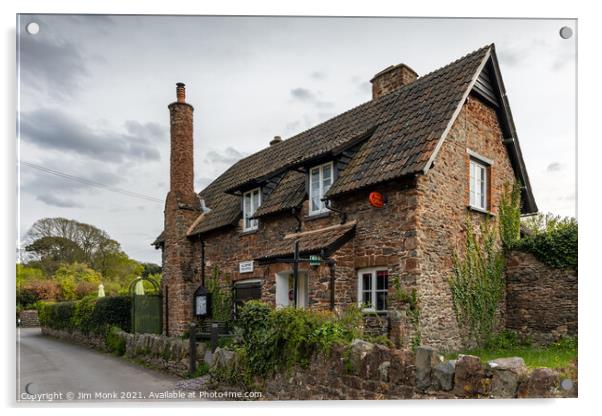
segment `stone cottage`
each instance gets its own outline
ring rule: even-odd
[[[493,45],[486,46],[422,77],[404,63],[386,68],[372,77],[372,100],[286,140],[276,137],[264,149],[237,162],[198,194],[193,187],[193,107],[185,101],[185,84],[177,84],[177,101],[169,105],[171,129],[170,190],[166,199],[164,231],[153,244],[163,252],[164,331],[170,335],[182,334],[193,317],[193,294],[214,269],[232,286],[236,304],[255,297],[278,306],[294,305],[304,308],[338,309],[357,303],[366,313],[368,326],[407,344],[418,324],[423,343],[445,349],[460,347],[461,337],[454,315],[448,279],[452,271],[452,255],[458,244],[463,244],[467,215],[475,222],[496,216],[504,185],[518,180],[522,186],[522,213],[537,211]],[[415,289],[420,303],[419,322],[412,323],[392,296],[395,287],[408,291]]]

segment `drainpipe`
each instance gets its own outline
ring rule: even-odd
[[[347,213],[339,209],[335,208],[331,206],[332,201],[328,198],[324,198],[321,200],[325,202],[325,207],[329,210],[339,214],[341,219],[340,224],[345,224],[347,220]]]
[[[201,239],[201,286],[205,288],[205,241]]]
[[[302,221],[298,214],[297,208],[295,206],[291,211],[293,216],[297,221],[297,225],[295,229],[295,231],[296,233],[301,231],[302,225]]]

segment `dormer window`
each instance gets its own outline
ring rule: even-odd
[[[315,215],[326,212],[328,211],[326,207],[325,203],[322,199],[333,183],[333,162],[327,163],[311,168],[309,172],[309,215]]]
[[[243,194],[243,218],[244,222],[243,227],[243,231],[250,231],[258,229],[258,220],[253,218],[252,217],[259,206],[261,202],[261,195],[260,188],[256,188]]]

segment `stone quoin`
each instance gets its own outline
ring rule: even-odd
[[[236,305],[253,297],[278,306],[293,305],[318,309],[341,309],[349,305],[360,305],[367,313],[368,330],[388,336],[398,345],[408,346],[419,329],[422,343],[445,351],[460,348],[464,340],[455,317],[448,280],[452,272],[452,254],[465,237],[466,217],[470,216],[474,224],[496,216],[505,184],[522,183],[522,214],[537,211],[497,61],[494,45],[488,45],[420,78],[408,65],[400,64],[381,71],[372,79],[373,99],[293,137],[267,139],[265,148],[237,162],[198,194],[193,190],[193,107],[186,102],[184,84],[177,84],[177,101],[169,105],[171,131],[170,186],[164,210],[164,230],[153,244],[163,253],[164,332],[168,335],[182,335],[193,317],[193,293],[217,269],[224,285],[233,289]],[[409,292],[415,289],[419,303],[419,322],[411,322],[408,306],[393,298],[394,284]],[[317,265],[301,261],[295,285],[292,262],[296,242],[302,259],[321,260]]]

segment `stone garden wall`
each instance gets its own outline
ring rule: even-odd
[[[24,310],[19,313],[19,321],[20,319],[19,326],[22,327],[39,327],[40,325],[38,314],[38,310]]]
[[[558,371],[547,368],[528,370],[522,358],[518,357],[501,358],[483,364],[478,356],[462,355],[456,360],[447,360],[434,349],[420,346],[416,351],[395,349],[356,339],[351,345],[334,347],[330,354],[319,354],[314,357],[307,368],[296,368],[282,372],[266,380],[256,382],[253,389],[261,391],[265,400],[326,400],[415,399],[498,398],[545,398],[577,396],[577,380],[563,379]],[[231,391],[237,389],[212,380],[209,375],[181,385],[193,389],[213,389],[217,391]],[[235,353],[218,349],[211,364],[210,374],[218,373],[236,361]]]
[[[517,332],[523,336],[530,337],[534,342],[542,344],[553,342],[564,336],[576,336],[578,327],[577,323],[578,307],[578,276],[576,270],[552,268],[536,259],[532,254],[513,250],[507,257],[506,277],[507,281],[506,306],[506,327]]]

